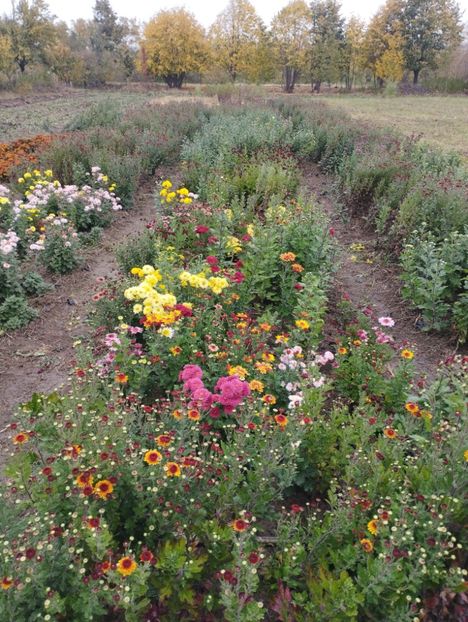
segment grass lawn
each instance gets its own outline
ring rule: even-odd
[[[7,98],[0,100],[0,143],[7,142],[40,134],[60,133],[66,128],[67,124],[79,114],[94,104],[105,102],[120,104],[124,107],[136,106],[155,96],[155,92],[141,92],[77,89],[61,95],[50,93],[43,96],[31,96],[29,103],[27,97],[17,100],[9,101]]]
[[[468,96],[409,96],[393,97],[349,95],[333,95],[320,98],[332,107],[344,110],[357,120],[385,127],[389,127],[408,135],[420,135],[422,140],[431,145],[460,153],[468,161]]]

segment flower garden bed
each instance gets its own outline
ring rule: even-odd
[[[118,252],[124,275],[96,305],[93,321],[97,329],[93,344],[77,344],[72,384],[67,394],[36,395],[20,409],[9,430],[13,449],[2,491],[1,609],[8,620],[219,621],[374,621],[385,611],[385,621],[462,620],[465,603],[460,539],[463,517],[461,498],[466,459],[464,430],[466,359],[448,359],[433,385],[414,377],[412,347],[394,342],[391,317],[375,317],[370,309],[357,317],[344,300],[340,304],[341,331],[330,348],[321,346],[327,295],[335,260],[335,244],[322,210],[300,193],[296,160],[310,152],[311,135],[292,131],[290,122],[270,111],[249,111],[240,122],[238,112],[221,112],[199,130],[183,149],[186,187],[164,182],[156,194],[158,210],[147,231]]]

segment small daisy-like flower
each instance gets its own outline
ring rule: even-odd
[[[301,273],[304,271],[304,267],[301,264],[297,263],[293,263],[291,266],[292,270],[297,273]]]
[[[249,525],[248,522],[243,519],[235,519],[231,524],[232,528],[237,532],[242,532],[246,531]]]
[[[378,531],[378,521],[374,519],[370,521],[369,521],[367,525],[367,528],[370,534],[371,533],[372,535],[376,535]]]
[[[272,405],[276,404],[276,400],[277,401],[275,396],[270,394],[267,394],[262,397],[262,401],[267,404]]]
[[[310,324],[307,320],[301,319],[297,320],[295,322],[296,327],[304,331],[309,329],[310,328]]]
[[[168,462],[164,467],[165,472],[167,477],[180,477],[181,473],[180,465],[174,462]]]
[[[172,441],[172,437],[167,434],[163,434],[156,437],[156,441],[158,445],[162,447],[166,447],[170,445]]]
[[[144,460],[147,464],[151,465],[155,465],[161,462],[163,456],[160,452],[154,449],[146,452],[144,456]]]
[[[87,486],[92,486],[93,481],[93,477],[91,473],[88,471],[86,471],[81,473],[76,477],[75,482],[77,486],[81,488],[85,488]]]
[[[99,480],[94,487],[94,491],[99,497],[103,499],[107,499],[111,495],[113,491],[113,484],[108,480]]]
[[[407,411],[415,416],[421,416],[420,408],[419,407],[416,403],[412,402],[408,402],[405,404],[405,408]]]
[[[338,354],[343,355],[347,354],[348,351],[346,347],[341,346],[341,347],[338,348]]]
[[[279,414],[275,416],[275,421],[279,426],[285,428],[288,423],[288,419],[285,415],[281,414]]]
[[[187,414],[187,416],[190,420],[194,421],[198,421],[200,418],[200,414],[198,410],[194,409],[190,409]]]
[[[13,585],[13,579],[9,577],[3,577],[1,582],[0,583],[1,588],[6,591],[7,590],[9,590]]]
[[[391,439],[395,439],[398,435],[396,431],[392,428],[385,428],[383,431],[384,435],[388,438]]]
[[[88,517],[86,520],[86,525],[91,529],[96,529],[98,528],[100,524],[100,520],[99,517]]]
[[[137,564],[134,559],[128,556],[121,558],[117,563],[117,570],[121,575],[126,576],[133,574],[137,567]]]
[[[412,360],[414,357],[414,352],[411,350],[407,349],[403,349],[401,352],[401,357],[407,360]]]
[[[372,541],[366,538],[364,538],[360,540],[360,543],[364,551],[368,553],[372,552],[374,548]]]
[[[120,384],[126,384],[128,381],[128,375],[122,372],[120,372],[115,375],[115,381]]]
[[[16,444],[22,444],[27,443],[30,437],[26,432],[19,432],[13,439],[13,443]]]

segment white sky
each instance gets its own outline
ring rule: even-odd
[[[118,15],[136,18],[141,21],[146,21],[161,9],[183,6],[194,14],[201,23],[207,28],[227,4],[227,0],[160,0],[156,2],[145,0],[111,0],[111,4]],[[62,20],[69,22],[80,17],[91,18],[94,0],[49,0],[48,4],[52,13]],[[343,14],[347,17],[354,14],[365,19],[371,17],[384,2],[384,0],[342,0]],[[251,0],[257,11],[265,22],[269,23],[272,17],[284,6],[288,4],[288,0]],[[0,0],[0,14],[10,12],[11,0]],[[468,0],[459,0],[459,4],[464,12],[464,21],[468,21]]]

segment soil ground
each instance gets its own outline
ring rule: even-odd
[[[318,201],[324,208],[329,217],[340,248],[339,267],[335,275],[334,290],[331,297],[328,333],[333,330],[333,326],[337,302],[347,295],[355,308],[361,310],[370,305],[378,316],[391,316],[395,321],[395,326],[390,331],[398,344],[406,344],[415,351],[414,364],[419,373],[433,377],[440,362],[457,351],[457,339],[447,334],[426,333],[419,329],[420,319],[418,313],[401,295],[401,284],[397,266],[390,264],[379,252],[377,237],[366,221],[360,218],[343,219],[338,210],[337,203],[333,197],[332,179],[322,173],[317,165],[309,165],[303,169],[305,188],[316,195]]]

